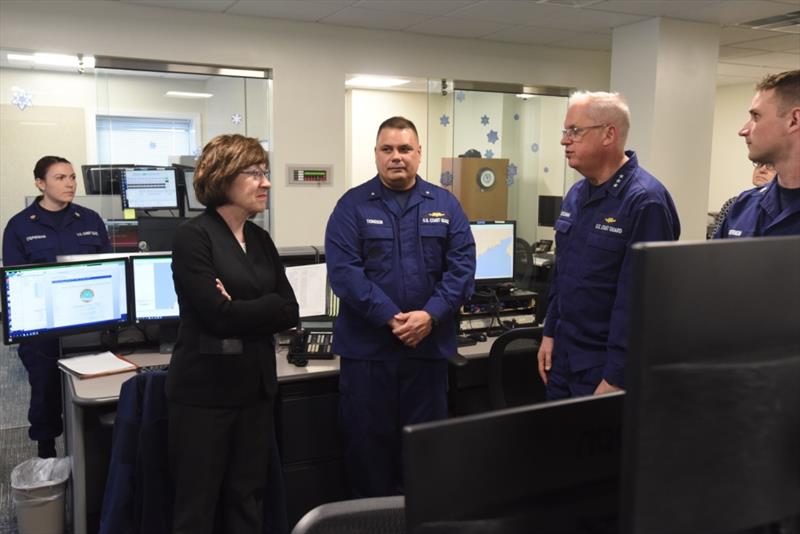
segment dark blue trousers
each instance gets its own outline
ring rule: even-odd
[[[30,423],[29,436],[32,440],[38,441],[55,438],[63,432],[62,411],[62,401],[60,372],[57,364],[60,351],[58,338],[27,341],[18,346],[18,354],[27,372],[31,391],[28,419]]]
[[[546,400],[556,400],[574,397],[588,396],[592,395],[602,379],[603,366],[594,367],[575,371],[570,370],[568,357],[566,353],[560,352],[556,348],[553,353],[551,370],[548,374],[548,382],[546,386]]]
[[[447,361],[443,359],[405,359],[390,361],[377,361],[340,358],[340,421],[344,442],[346,470],[354,497],[377,497],[403,493],[402,474],[401,433],[405,425],[447,418]]]

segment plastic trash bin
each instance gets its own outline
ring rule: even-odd
[[[63,534],[65,509],[65,486],[70,473],[70,462],[68,458],[50,458],[46,459],[34,458],[17,465],[11,473],[12,498],[16,513],[19,534]]]

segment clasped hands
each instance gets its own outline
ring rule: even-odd
[[[430,314],[423,310],[417,310],[415,311],[398,313],[390,319],[387,323],[395,336],[407,346],[414,348],[426,337],[430,334],[433,324],[433,320]]]

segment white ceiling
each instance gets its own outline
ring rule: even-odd
[[[300,21],[377,30],[392,30],[443,37],[464,38],[498,42],[597,50],[611,50],[612,30],[616,27],[659,16],[721,25],[721,40],[718,79],[720,85],[755,82],[767,73],[800,68],[800,26],[781,31],[749,29],[738,25],[744,22],[800,10],[800,0],[190,0],[109,0],[132,4]]]

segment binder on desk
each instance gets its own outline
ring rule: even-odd
[[[59,360],[58,364],[61,369],[79,378],[90,378],[126,372],[135,371],[138,367],[130,362],[108,351],[101,353],[69,358]]]

